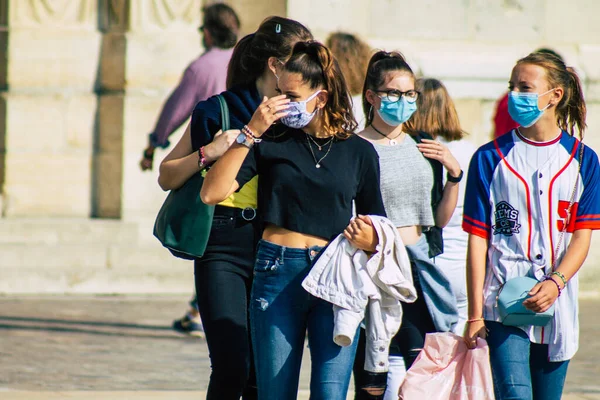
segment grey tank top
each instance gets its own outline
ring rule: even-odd
[[[384,145],[373,143],[374,147],[379,155],[380,171],[380,187],[386,213],[389,219],[398,227],[418,225],[425,227],[434,226],[434,217],[431,202],[432,191],[434,180],[434,174],[430,163],[416,147],[416,142],[410,135],[406,135],[404,141],[394,146]]]

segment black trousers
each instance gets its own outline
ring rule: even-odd
[[[413,281],[418,297],[414,303],[402,303],[403,315],[400,330],[392,339],[390,347],[390,354],[402,356],[407,370],[412,366],[424,345],[426,333],[437,332],[424,299],[423,292],[420,282],[418,273],[415,268],[415,264],[411,262]],[[355,384],[355,400],[370,400],[383,399],[383,395],[379,396],[370,395],[362,388],[386,388],[387,373],[372,373],[364,370],[366,342],[364,329],[361,329],[355,361],[353,368]]]
[[[239,209],[217,206],[206,251],[202,258],[195,260],[195,281],[198,307],[201,317],[206,337],[212,369],[207,394],[207,400],[238,400],[242,397],[249,400],[257,398],[248,316],[248,302],[250,294],[257,232],[253,223],[243,219]]]

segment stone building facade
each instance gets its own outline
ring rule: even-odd
[[[188,263],[173,259],[150,234],[154,217],[165,196],[156,183],[157,172],[142,173],[137,166],[148,135],[169,92],[176,85],[186,65],[202,51],[197,28],[201,21],[200,7],[212,1],[192,0],[0,0],[0,292],[162,292],[191,290],[191,269]],[[359,34],[377,48],[401,50],[420,74],[444,80],[457,104],[462,122],[474,142],[480,144],[489,139],[494,102],[506,89],[509,73],[516,59],[541,46],[556,48],[583,75],[589,110],[587,144],[600,150],[600,84],[600,26],[587,16],[600,13],[600,4],[593,0],[425,0],[417,2],[402,0],[234,0],[227,2],[239,12],[244,32],[252,32],[266,15],[285,15],[305,23],[321,41],[332,31],[343,30]],[[600,279],[600,252],[593,252],[586,266],[584,287],[591,289]],[[158,151],[155,164],[166,154]]]

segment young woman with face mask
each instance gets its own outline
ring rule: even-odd
[[[581,139],[585,128],[586,107],[579,78],[573,69],[566,67],[562,60],[551,54],[533,53],[518,61],[512,72],[509,84],[508,111],[519,127],[478,149],[470,163],[466,194],[463,227],[469,234],[467,266],[467,285],[469,317],[465,337],[468,347],[475,347],[477,337],[487,338],[496,399],[516,399],[557,400],[561,398],[569,361],[578,349],[578,273],[588,253],[592,230],[600,228],[600,171],[597,154],[574,137],[576,127]],[[503,284],[512,278],[526,276],[540,281],[529,292],[523,306],[537,313],[546,311],[554,304],[554,315],[546,326],[508,326],[501,323],[496,299]]]
[[[353,118],[350,96],[342,74],[330,51],[318,42],[303,42],[296,45],[292,55],[279,72],[278,90],[282,95],[269,99],[265,98],[250,122],[240,132],[237,141],[209,171],[201,192],[203,202],[215,203],[232,193],[254,176],[259,175],[259,209],[265,227],[257,251],[251,300],[251,322],[260,400],[296,399],[304,341],[307,333],[312,362],[310,389],[312,399],[341,400],[346,398],[356,346],[340,347],[333,342],[333,305],[308,294],[301,285],[317,255],[330,241],[342,232],[355,247],[373,252],[379,240],[366,216],[351,221],[353,199],[359,214],[385,215],[379,187],[379,171],[377,155],[372,146],[353,134],[356,123]],[[281,123],[270,126],[278,119]]]
[[[259,228],[256,217],[257,199],[257,179],[246,184],[235,194],[225,199],[216,206],[211,231],[204,257],[194,260],[195,281],[198,306],[205,332],[212,368],[206,399],[233,400],[256,398],[248,321],[248,303],[253,275],[254,253]],[[238,129],[248,123],[264,96],[275,96],[276,74],[290,54],[295,43],[313,38],[308,29],[296,21],[279,17],[270,17],[263,22],[255,33],[246,36],[236,45],[228,68],[227,83],[228,90],[221,94],[228,104],[231,128]],[[193,112],[192,120],[178,144],[161,163],[159,183],[164,190],[175,189],[181,186],[192,176],[220,157],[237,137],[237,131],[220,132],[221,116],[219,101],[215,96],[197,104]]]
[[[403,318],[401,328],[392,341],[390,356],[402,356],[408,370],[423,347],[426,332],[451,331],[458,318],[455,300],[447,277],[431,263],[430,257],[442,252],[441,230],[449,221],[456,206],[458,194],[458,184],[463,174],[459,164],[447,147],[423,132],[415,132],[415,136],[407,134],[405,123],[416,110],[419,93],[415,89],[415,76],[401,53],[380,51],[371,58],[363,90],[363,104],[368,126],[359,135],[374,145],[379,156],[381,172],[381,191],[388,218],[395,224],[407,249],[411,263],[413,279],[419,297],[415,303],[403,304]],[[356,399],[382,399],[386,386],[386,374],[375,374],[363,370],[362,359],[363,350],[359,347],[355,368]],[[443,187],[442,178],[442,165],[447,171],[447,183]],[[433,277],[435,282],[422,278]]]

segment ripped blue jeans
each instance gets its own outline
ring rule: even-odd
[[[350,347],[340,347],[333,342],[333,310],[331,304],[309,294],[302,288],[301,283],[310,270],[313,260],[323,248],[315,247],[306,249],[288,248],[261,240],[257,250],[250,306],[250,320],[257,378],[258,394],[260,400],[296,400],[298,387],[303,349],[307,332],[312,364],[310,386],[311,400],[342,400],[346,399],[358,339]]]

